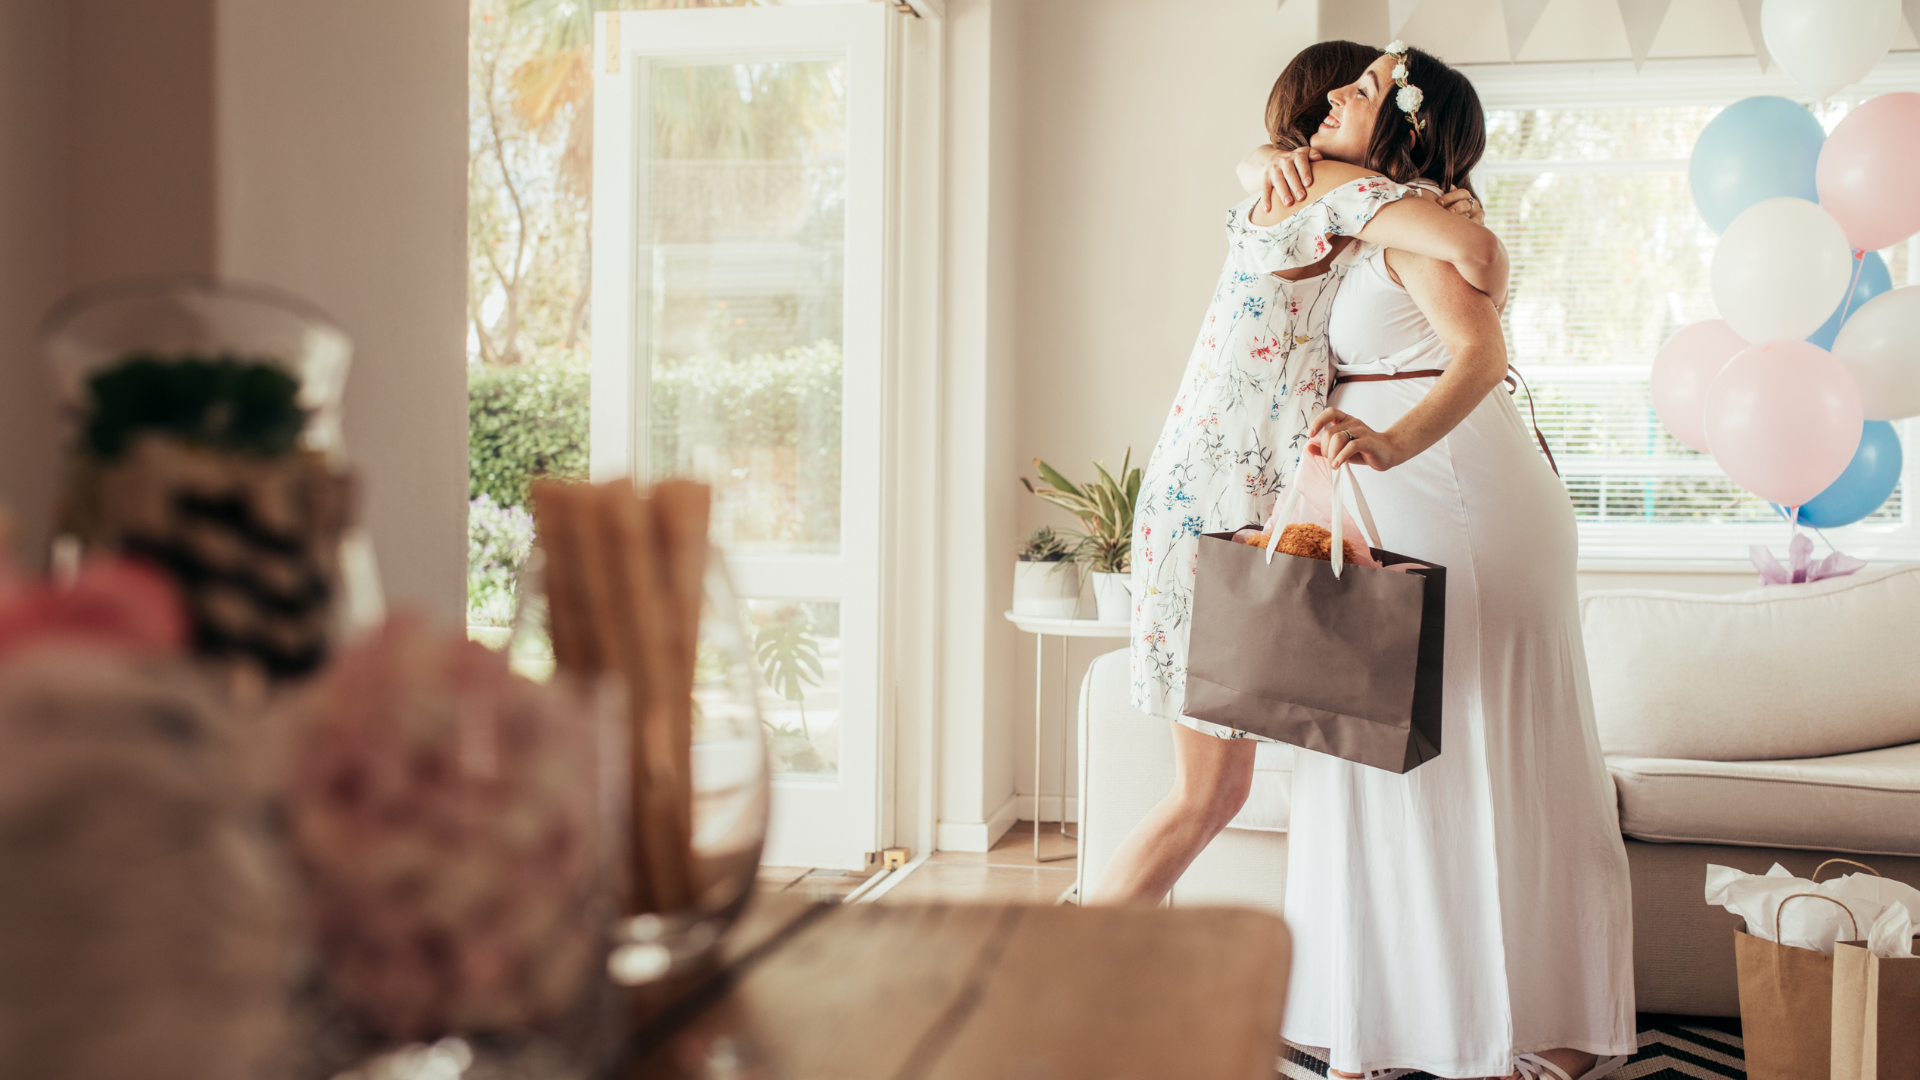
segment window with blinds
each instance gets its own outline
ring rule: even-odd
[[[1734,485],[1708,456],[1695,452],[1667,433],[1651,407],[1648,382],[1651,358],[1671,334],[1691,321],[1716,317],[1708,269],[1717,237],[1692,208],[1686,161],[1696,137],[1720,106],[1634,105],[1614,108],[1489,109],[1487,154],[1476,175],[1490,227],[1502,237],[1512,262],[1511,297],[1502,318],[1511,358],[1534,390],[1540,428],[1550,440],[1582,525],[1647,525],[1641,544],[1653,549],[1678,526],[1779,521],[1771,506]],[[1900,488],[1866,524],[1905,524],[1904,491]],[[1897,285],[1910,283],[1906,244],[1882,253]],[[1830,128],[1845,111],[1837,104],[1815,112]]]

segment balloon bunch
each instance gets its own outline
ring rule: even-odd
[[[1707,224],[1722,235],[1710,267],[1714,299],[1723,318],[1684,326],[1657,352],[1650,375],[1654,408],[1667,429],[1684,444],[1712,455],[1733,481],[1817,527],[1848,525],[1872,513],[1889,497],[1900,477],[1903,453],[1890,421],[1920,414],[1920,286],[1895,289],[1878,251],[1920,231],[1920,186],[1909,181],[1920,168],[1920,93],[1895,93],[1872,98],[1846,115],[1829,137],[1809,110],[1782,97],[1747,98],[1722,111],[1701,131],[1689,163],[1693,201]]]

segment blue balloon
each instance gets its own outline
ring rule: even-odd
[[[1891,274],[1879,254],[1869,252],[1861,259],[1851,297],[1836,308],[1829,320],[1805,340],[1830,351],[1843,322],[1842,313],[1849,319],[1870,299],[1892,289]]]
[[[1903,465],[1903,451],[1892,424],[1887,421],[1871,420],[1864,423],[1862,438],[1854,456],[1840,477],[1818,495],[1800,508],[1799,522],[1817,528],[1834,528],[1858,522],[1877,510],[1892,493],[1901,476]],[[1785,510],[1774,504],[1784,515]]]
[[[1722,111],[1703,129],[1694,146],[1689,165],[1689,178],[1695,206],[1714,232],[1721,233],[1743,210],[1767,198],[1790,196],[1818,202],[1814,171],[1826,135],[1821,124],[1805,107],[1779,96],[1756,96],[1737,102]]]

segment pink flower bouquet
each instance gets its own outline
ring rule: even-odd
[[[292,710],[288,797],[294,847],[307,876],[309,916],[330,990],[372,1030],[395,1039],[538,1027],[568,1012],[597,968],[606,909],[596,901],[605,883],[594,712],[583,697],[512,674],[504,656],[457,636],[431,632],[414,620],[398,618],[337,656],[320,681]]]

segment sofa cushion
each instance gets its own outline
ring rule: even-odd
[[[1810,584],[1769,587],[1723,596],[1639,590],[1587,592],[1580,602],[1597,729],[1605,753],[1637,757],[1728,761],[1810,758],[1920,742],[1920,577],[1920,565],[1905,564]]]
[[[1920,856],[1920,743],[1828,757],[1756,762],[1724,762],[1608,756],[1607,762],[1618,792],[1622,832],[1642,840],[1762,846],[1875,855]]]

